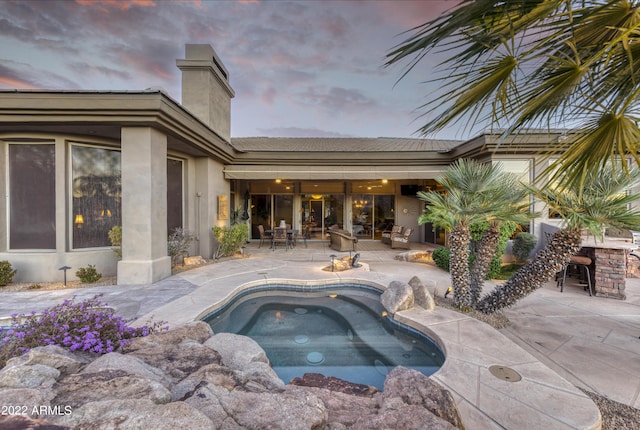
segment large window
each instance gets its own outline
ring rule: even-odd
[[[56,249],[55,210],[55,146],[51,144],[9,144],[9,197],[10,211],[9,244],[10,249]]]
[[[395,218],[395,195],[352,194],[352,229],[353,235],[367,239],[380,239],[382,231],[393,226]]]
[[[110,246],[108,235],[109,230],[114,226],[121,225],[121,155],[119,151],[110,149],[77,145],[72,145],[72,203],[73,249]]]
[[[181,160],[173,159],[167,159],[167,225],[169,234],[173,233],[175,229],[183,226],[183,163]]]

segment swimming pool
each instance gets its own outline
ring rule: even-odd
[[[204,320],[210,324],[214,332],[230,332],[251,337],[263,348],[274,370],[283,381],[287,382],[306,373],[318,373],[343,379],[352,382],[370,385],[383,390],[385,376],[393,367],[400,365],[417,370],[429,376],[444,364],[444,354],[434,341],[421,332],[397,322],[387,315],[379,299],[381,291],[368,285],[352,284],[327,285],[311,287],[270,284],[252,288],[239,294],[223,307],[208,315]]]

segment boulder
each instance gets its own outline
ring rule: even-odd
[[[23,430],[21,429],[30,430],[70,430],[70,427],[55,425],[44,419],[38,418],[30,418],[26,416],[16,415],[0,415],[0,428],[6,430]]]
[[[328,413],[324,404],[319,398],[309,392],[301,392],[293,394],[288,392],[265,392],[257,393],[235,390],[230,392],[226,392],[218,399],[226,412],[238,425],[248,429],[280,429],[284,430],[297,429],[323,429],[327,422]]]
[[[172,329],[167,331],[159,331],[151,334],[145,337],[134,338],[125,348],[125,352],[129,352],[146,347],[160,345],[176,345],[187,339],[190,339],[200,343],[204,342],[214,334],[209,324],[201,321],[196,321]]]
[[[408,283],[413,291],[415,304],[427,310],[435,310],[435,302],[428,289],[416,275],[410,279]],[[431,287],[435,289],[435,282],[429,281],[431,283]]]
[[[244,386],[251,386],[253,390],[259,390],[261,389],[270,390],[283,387],[285,384],[279,377],[269,364],[262,362],[251,362],[243,367],[242,374],[245,375],[247,381]]]
[[[414,300],[413,289],[408,284],[398,281],[392,281],[380,297],[381,302],[385,309],[392,314],[394,314],[399,311],[410,309],[414,306]]]
[[[70,427],[76,429],[91,430],[114,429],[142,429],[173,430],[177,429],[204,430],[215,428],[210,419],[200,412],[184,402],[175,402],[159,405],[148,399],[128,399],[126,400],[111,400],[90,402],[76,409],[68,415],[49,417],[50,421],[56,424]]]
[[[210,364],[221,364],[221,357],[217,352],[192,339],[186,339],[177,344],[163,344],[141,347],[127,355],[139,358],[147,364],[163,371],[165,375],[173,378],[175,383],[204,366]]]
[[[207,340],[204,345],[218,352],[220,355],[225,366],[233,369],[242,370],[251,363],[256,362],[270,363],[263,349],[252,339],[248,337],[229,333],[218,333]]]
[[[0,391],[0,406],[19,405],[26,406],[26,411],[27,415],[32,415],[33,406],[46,406],[50,404],[50,398],[53,395],[51,390],[45,390],[37,388],[2,388]],[[4,428],[0,423],[0,429]]]
[[[63,378],[55,385],[56,395],[51,404],[71,406],[74,410],[87,403],[97,401],[125,399],[148,399],[157,404],[163,404],[171,401],[171,394],[167,388],[155,381],[130,374],[122,370],[106,370],[98,372],[78,374]]]
[[[171,391],[173,400],[184,400],[192,396],[199,387],[209,385],[221,387],[229,391],[236,389],[238,387],[243,387],[247,381],[246,376],[242,372],[219,365],[212,364],[205,366],[187,377],[172,387]]]
[[[450,423],[455,428],[464,429],[464,427],[453,398],[450,392],[425,375],[415,370],[398,366],[389,373],[385,381],[383,395],[383,405],[390,401],[395,402],[400,401],[405,404],[419,406],[429,411],[434,415]]]
[[[378,397],[380,392],[371,397],[365,396],[356,396],[336,391],[332,391],[325,388],[305,387],[291,385],[287,385],[284,389],[294,395],[299,396],[305,393],[310,393],[319,398],[323,403],[328,412],[327,425],[327,429],[334,429],[349,428],[354,425],[357,420],[366,417],[373,417],[377,415],[379,407]]]
[[[122,370],[129,373],[158,382],[166,386],[170,386],[170,380],[161,370],[147,364],[139,358],[132,355],[124,355],[116,352],[112,352],[101,356],[91,363],[86,366],[80,373],[86,374],[95,373],[106,370]]]
[[[306,373],[301,377],[297,378],[293,378],[290,382],[291,385],[303,386],[310,387],[325,388],[331,391],[335,391],[358,396],[372,397],[378,390],[374,387],[368,385],[349,382],[335,377],[327,377],[321,374],[315,373]]]
[[[39,364],[31,365],[16,365],[9,367],[4,367],[0,372],[0,388],[23,388],[50,387],[54,384],[60,375],[60,371],[50,366]]]
[[[62,375],[67,375],[79,371],[83,366],[87,364],[90,360],[77,354],[75,354],[57,345],[48,345],[46,346],[36,347],[32,349],[27,353],[21,356],[13,358],[7,361],[6,367],[11,367],[25,365],[42,364],[59,370]]]
[[[351,428],[353,430],[388,429],[417,430],[455,430],[456,427],[444,420],[432,414],[427,410],[416,405],[408,405],[395,399],[397,401],[387,402],[377,415],[364,417],[359,418]]]

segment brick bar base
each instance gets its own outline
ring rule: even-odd
[[[592,276],[592,281],[594,288],[595,296],[614,298],[622,300],[626,299],[625,289],[627,273],[627,261],[629,250],[623,249],[600,248],[584,247],[582,251],[593,260],[595,267]]]

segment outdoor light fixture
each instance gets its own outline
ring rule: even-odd
[[[66,265],[61,267],[57,270],[62,270],[64,274],[63,276],[64,276],[63,286],[66,288],[67,284],[67,278],[66,273],[68,269],[71,269],[71,267]]]
[[[329,297],[332,298],[336,298],[337,296],[337,294],[333,293],[329,294]]]
[[[338,257],[334,254],[332,254],[330,255],[331,261],[331,270],[333,273],[335,265],[334,264],[335,258]]]
[[[385,184],[389,183],[388,182],[388,180],[386,179],[382,179],[382,183]]]
[[[277,178],[276,180],[275,178],[275,183],[279,184],[283,181],[279,178]]]
[[[447,291],[445,293],[444,298],[447,298],[448,294],[450,294],[452,291],[452,287],[449,286],[447,289]]]

